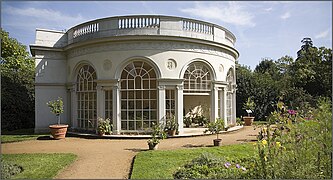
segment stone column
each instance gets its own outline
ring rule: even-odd
[[[112,91],[113,95],[112,99],[113,107],[113,118],[112,116],[113,124],[113,134],[120,134],[121,126],[121,115],[120,98],[120,91],[118,86],[114,86]]]
[[[176,120],[179,126],[178,128],[179,134],[183,134],[184,133],[183,124],[183,85],[178,85],[176,89],[176,105],[175,109],[176,113]]]
[[[235,84],[233,87],[232,102],[232,113],[233,115],[232,120],[232,124],[236,124],[236,89],[237,85]]]
[[[218,117],[218,88],[214,86],[211,92],[211,116],[210,120],[211,122],[215,122],[217,117]]]
[[[222,113],[223,111],[222,116],[224,117],[222,117],[225,123],[225,126],[227,126],[227,87],[224,87],[223,90],[222,104],[223,106],[222,105],[223,110]]]
[[[159,87],[158,85],[158,119],[159,123],[164,123],[165,125],[166,121],[165,116],[165,110],[166,112],[165,107],[166,107],[165,102],[165,86],[160,85]]]
[[[97,85],[97,118],[99,118],[99,117],[104,119],[105,117],[105,92],[102,87],[103,86]]]
[[[72,128],[78,128],[77,115],[77,99],[76,88],[76,84],[72,85],[72,86],[70,90],[71,98],[71,119],[72,123],[71,121]]]

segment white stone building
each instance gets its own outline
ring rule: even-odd
[[[141,15],[137,16],[124,16],[99,19],[83,23],[71,28],[66,32],[41,29],[36,30],[36,43],[29,46],[36,61],[35,99],[35,132],[48,131],[48,125],[56,123],[56,119],[47,107],[46,102],[62,97],[65,105],[65,111],[61,118],[63,124],[68,124],[73,128],[87,130],[95,130],[97,125],[97,117],[110,118],[113,124],[113,133],[139,132],[151,126],[152,122],[164,121],[167,115],[173,114],[179,124],[179,133],[183,133],[183,115],[191,108],[200,105],[204,107],[204,114],[212,121],[219,117],[225,119],[227,124],[236,124],[235,87],[235,62],[239,55],[238,51],[234,48],[235,36],[225,28],[215,24],[181,17]]]

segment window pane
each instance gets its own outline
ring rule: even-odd
[[[122,73],[121,82],[126,81],[127,83],[126,88],[122,88],[126,86],[122,86],[121,93],[123,101],[121,101],[122,114],[121,117],[122,121],[126,117],[129,121],[127,125],[127,130],[140,130],[144,127],[150,127],[149,123],[151,120],[156,121],[157,98],[156,79],[156,74],[153,68],[147,63],[140,61],[134,61],[126,66]],[[155,109],[153,113],[151,113],[151,108]],[[125,125],[124,123],[120,125]],[[143,119],[145,120],[143,123]]]

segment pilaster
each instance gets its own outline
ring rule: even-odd
[[[233,86],[232,102],[232,115],[233,113],[232,120],[232,124],[236,124],[236,93],[237,87],[236,89],[237,85],[235,83]]]
[[[211,122],[215,122],[216,120],[217,117],[218,119],[218,89],[214,84],[214,88],[213,86],[211,93],[212,91],[211,96],[211,116],[210,120]]]
[[[165,116],[165,110],[166,112],[165,107],[166,107],[165,102],[165,86],[161,85],[159,85],[158,88],[158,103],[159,101],[158,106],[158,119],[160,123],[165,123],[163,124],[167,123],[164,121],[166,121]]]
[[[224,117],[222,117],[225,123],[225,126],[227,126],[227,87],[224,87],[223,90],[222,96],[223,94],[222,101],[222,106],[223,104],[222,109],[223,107],[222,116]]]
[[[177,85],[176,90],[176,120],[179,126],[178,128],[179,134],[183,134],[184,133],[183,124],[183,85]]]
[[[71,126],[74,128],[78,128],[77,115],[77,99],[76,88],[76,84],[73,84],[71,88],[70,88],[71,104]]]
[[[105,92],[102,87],[101,85],[97,85],[96,90],[97,88],[97,117],[104,118],[105,118]]]
[[[113,86],[113,90],[112,91],[113,95],[112,100],[113,98],[113,119],[112,117],[113,123],[113,134],[120,134],[121,126],[121,120],[120,97],[120,93],[119,86],[115,85],[117,86]]]

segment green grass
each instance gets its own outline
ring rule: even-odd
[[[252,143],[246,143],[248,144],[233,145],[218,147],[210,147],[187,149],[175,150],[159,151],[147,151],[141,152],[137,154],[135,159],[132,172],[131,179],[173,179],[172,175],[177,169],[193,159],[201,155],[201,153],[206,152],[225,157],[226,159],[230,159],[246,157],[249,155],[251,156],[255,154],[255,151]]]
[[[268,124],[268,121],[253,121],[253,125],[261,125]]]
[[[16,142],[30,140],[34,140],[41,136],[47,136],[50,134],[34,134],[34,130],[32,129],[19,129],[21,130],[7,131],[2,131],[1,134],[1,143],[5,143]]]
[[[38,154],[2,154],[2,158],[6,161],[14,163],[19,165],[23,167],[23,172],[22,172],[11,177],[13,179],[47,179],[54,178],[60,170],[67,166],[73,162],[74,162],[77,157],[75,154],[65,153],[57,153],[49,154],[42,153]]]

